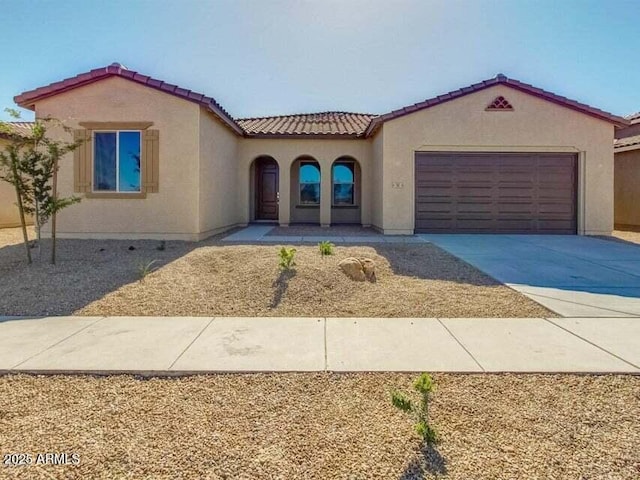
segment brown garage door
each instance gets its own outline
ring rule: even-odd
[[[577,227],[577,156],[573,154],[447,153],[417,153],[415,171],[415,230],[419,233],[532,233],[575,234]]]

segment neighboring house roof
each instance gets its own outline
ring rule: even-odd
[[[24,108],[33,109],[33,105],[39,100],[113,76],[121,77],[184,99],[198,104],[210,111],[220,119],[227,126],[239,134],[245,133],[230,115],[212,98],[145,75],[130,70],[118,63],[114,63],[108,66],[96,69],[49,85],[25,92],[15,97],[14,102]]]
[[[0,137],[5,138],[11,137],[12,135],[21,136],[28,136],[31,132],[31,127],[33,126],[33,122],[3,122],[3,124],[9,126],[11,132],[0,131]]]
[[[630,121],[632,123],[630,124],[635,124],[640,123],[640,112],[636,112],[638,113],[635,113],[626,117],[626,119]]]
[[[631,150],[640,149],[640,135],[631,136],[614,140],[614,149],[616,150],[620,149]],[[633,146],[635,148],[629,148]]]
[[[621,127],[629,124],[628,120],[582,103],[552,93],[514,79],[509,78],[499,73],[496,77],[453,91],[388,113],[377,117],[372,120],[366,132],[367,136],[371,135],[384,122],[428,108],[498,85],[504,85],[538,97],[551,102],[609,122]]]
[[[370,122],[376,115],[368,114],[336,111],[314,113],[238,119],[238,123],[248,135],[253,136],[331,135],[344,136],[363,136]]]
[[[254,137],[304,136],[315,137],[333,136],[356,137],[369,137],[385,122],[471,94],[496,85],[504,85],[551,102],[612,123],[620,127],[629,126],[629,120],[587,105],[552,93],[499,74],[494,78],[381,115],[362,114],[343,112],[326,112],[311,114],[290,115],[242,119],[236,120],[212,98],[132,71],[118,63],[114,63],[106,67],[100,68],[42,87],[22,93],[14,98],[16,103],[25,108],[34,109],[34,104],[39,100],[113,76],[118,76],[198,104],[215,114],[221,121],[239,135]]]
[[[616,130],[614,145],[614,149],[617,151],[624,151],[640,149],[640,112],[625,117],[631,124],[627,127]]]

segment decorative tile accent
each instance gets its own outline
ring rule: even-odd
[[[493,111],[497,110],[502,111],[513,111],[513,106],[509,102],[509,101],[502,96],[499,96],[494,99],[492,103],[487,106],[486,111]]]

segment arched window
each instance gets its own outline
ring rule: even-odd
[[[320,202],[320,169],[317,162],[309,161],[300,161],[299,180],[300,204],[307,205],[318,205]]]
[[[355,165],[353,161],[336,161],[332,167],[333,195],[333,205],[338,206],[351,205],[355,205]]]

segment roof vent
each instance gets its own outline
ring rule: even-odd
[[[486,111],[512,111],[513,107],[507,99],[502,96],[498,96],[487,106]]]

